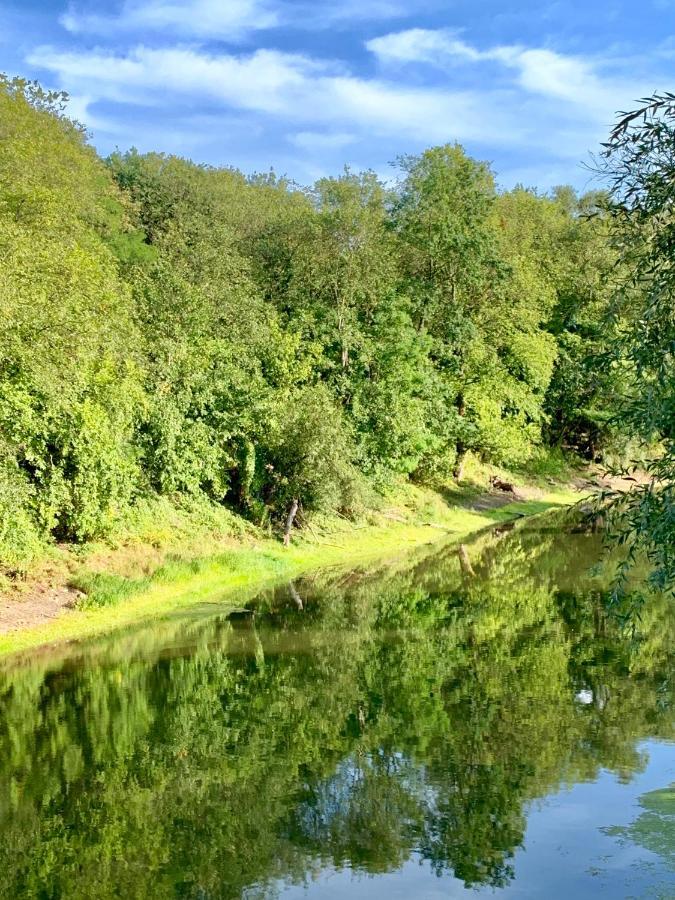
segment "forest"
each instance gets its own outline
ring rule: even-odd
[[[350,169],[305,188],[272,173],[249,175],[158,153],[118,152],[102,160],[89,143],[85,129],[68,117],[67,97],[24,80],[2,76],[0,91],[0,566],[20,569],[49,542],[81,542],[107,535],[136,505],[164,498],[177,506],[232,509],[253,522],[281,528],[297,511],[334,510],[350,517],[400,478],[434,486],[462,478],[466,454],[506,467],[534,465],[556,455],[626,465],[648,445],[655,478],[619,510],[623,527],[648,545],[663,579],[675,573],[670,509],[675,470],[669,442],[674,428],[672,358],[675,318],[672,300],[674,99],[666,94],[620,121],[599,158],[598,189],[581,195],[565,185],[544,194],[528,187],[500,190],[490,166],[453,143],[399,158],[390,181]]]

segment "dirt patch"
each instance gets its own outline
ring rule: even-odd
[[[472,511],[480,512],[484,512],[500,508],[519,499],[516,495],[511,493],[493,492],[480,495],[467,503],[466,508]]]
[[[494,489],[490,491],[473,498],[467,503],[465,508],[478,512],[483,512],[498,509],[511,503],[521,501],[528,501],[541,499],[545,496],[545,492],[537,488],[531,487],[516,487],[514,491],[503,491]]]
[[[597,493],[602,491],[629,492],[638,486],[650,483],[650,476],[642,471],[636,471],[629,476],[618,476],[605,474],[599,467],[590,469],[582,475],[576,477],[569,483],[569,488],[580,493]],[[545,491],[535,487],[526,487],[516,486],[514,492],[493,489],[472,499],[465,504],[465,508],[480,512],[488,511],[500,508],[512,502],[538,500],[545,496]],[[561,486],[559,482],[551,479],[551,487]]]
[[[0,597],[0,634],[5,634],[17,630],[40,625],[57,617],[65,610],[73,608],[78,598],[82,596],[81,592],[66,586],[56,587],[46,584],[37,584],[31,586],[30,590],[24,594],[18,592],[9,596]]]
[[[579,491],[600,491],[607,490],[624,493],[649,483],[652,479],[645,471],[636,470],[629,476],[608,475],[599,468],[574,479],[573,486]]]
[[[0,590],[0,635],[42,625],[73,609],[77,601],[85,595],[75,588],[68,586],[67,580],[77,570],[79,563],[75,561],[67,546],[59,546],[61,555],[57,561],[42,567],[39,572],[25,582],[17,581],[4,591]],[[146,577],[152,574],[171,557],[174,548],[170,546],[160,548],[148,543],[133,542],[116,548],[102,546],[86,558],[86,570],[91,573],[109,573],[132,579]],[[227,536],[213,536],[209,541],[209,545],[214,553],[235,547],[241,547],[244,541]],[[182,555],[186,560],[192,557],[199,558],[202,544],[197,542],[182,547]]]

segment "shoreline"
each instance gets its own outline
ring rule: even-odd
[[[310,538],[305,532],[287,549],[274,539],[239,541],[221,551],[215,541],[212,550],[189,559],[167,560],[148,576],[136,579],[119,576],[104,571],[90,575],[90,586],[86,596],[76,593],[90,608],[63,608],[38,624],[16,627],[0,634],[0,656],[2,660],[50,646],[77,642],[163,618],[201,604],[221,605],[223,614],[233,610],[245,603],[242,594],[250,595],[281,581],[294,578],[318,569],[336,567],[344,568],[401,554],[426,544],[458,543],[502,522],[534,516],[551,509],[569,507],[583,495],[562,485],[535,499],[517,499],[494,506],[469,508],[443,503],[439,522],[402,521],[397,517],[383,513],[378,524],[343,527],[328,534],[329,540]],[[20,598],[8,602],[21,604]]]

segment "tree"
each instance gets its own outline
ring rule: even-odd
[[[82,539],[105,532],[117,520],[137,489],[138,465],[133,439],[137,411],[143,402],[136,357],[137,339],[129,291],[119,279],[116,260],[107,243],[115,222],[124,222],[125,202],[93,149],[87,146],[82,129],[62,114],[64,95],[45,92],[34,84],[0,78],[0,260],[0,437],[3,453],[0,494],[22,498],[23,507],[17,519],[30,547],[36,534],[50,534],[61,539]]]
[[[467,407],[466,390],[479,378],[485,362],[481,349],[480,318],[493,283],[500,275],[494,232],[489,224],[496,195],[493,176],[488,166],[470,159],[458,144],[430,149],[420,156],[400,159],[404,177],[394,215],[394,227],[401,242],[401,264],[404,289],[413,300],[412,317],[417,331],[428,333],[434,342],[431,355],[439,375],[437,389],[441,389],[447,412],[438,423],[437,432],[444,445],[441,455],[450,455],[456,476],[461,477],[465,451],[477,443],[474,410]]]
[[[428,334],[433,342],[430,353],[437,375],[433,393],[445,412],[433,418],[439,439],[422,471],[433,472],[444,458],[453,464],[455,477],[461,477],[464,456],[469,449],[498,462],[522,462],[541,439],[543,405],[556,353],[555,343],[544,327],[555,297],[543,260],[549,262],[539,222],[545,202],[526,190],[498,196],[489,166],[470,159],[458,145],[435,148],[401,162],[405,175],[393,222],[402,245],[400,252],[404,288],[413,300],[413,320],[419,332]]]
[[[548,320],[548,328],[557,342],[557,357],[545,404],[547,417],[546,436],[551,445],[574,451],[591,460],[597,460],[610,454],[623,455],[627,435],[612,420],[621,390],[620,371],[608,364],[607,352],[613,335],[607,319],[617,272],[617,255],[611,241],[609,217],[606,212],[607,197],[604,192],[592,192],[579,197],[571,188],[556,188],[553,193],[553,200],[558,212],[552,223],[550,252],[542,264],[555,264],[553,274],[556,298]]]
[[[459,145],[439,146],[400,161],[401,183],[389,188],[371,172],[345,171],[305,189],[271,173],[247,177],[237,170],[200,165],[166,154],[130,151],[99,160],[82,127],[67,117],[67,96],[19,79],[0,78],[0,514],[0,563],[13,569],[51,539],[79,541],[110,534],[140,501],[189,506],[227,505],[257,522],[293,523],[292,511],[353,509],[372,487],[382,492],[398,477],[438,483],[460,475],[468,451],[494,463],[523,464],[544,442],[594,455],[608,451],[620,431],[610,423],[623,375],[636,367],[629,350],[619,365],[596,365],[615,331],[602,325],[608,294],[604,279],[617,253],[607,242],[608,221],[599,200],[561,189],[549,197],[522,188],[499,193],[489,165],[470,158]],[[625,302],[617,330],[636,312],[635,301]]]
[[[639,108],[622,116],[604,147],[599,167],[611,191],[609,210],[624,271],[615,299],[612,324],[617,332],[612,344],[614,365],[622,371],[626,385],[618,412],[619,421],[646,444],[659,444],[662,450],[647,466],[652,479],[614,503],[614,524],[621,539],[630,545],[629,564],[644,549],[654,567],[653,582],[660,587],[675,583],[675,268],[672,263],[675,258],[675,94],[655,94]]]

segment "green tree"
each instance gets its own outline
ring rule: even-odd
[[[116,261],[106,242],[115,223],[125,221],[125,203],[94,151],[86,145],[83,131],[62,114],[62,96],[43,92],[35,85],[3,77],[0,81],[0,117],[4,139],[0,143],[0,273],[0,431],[6,463],[2,470],[3,496],[22,496],[24,505],[16,521],[26,532],[28,545],[37,533],[79,539],[105,532],[134,495],[138,470],[133,438],[137,409],[143,403],[135,350],[137,343],[129,292],[118,276]]]
[[[647,444],[659,444],[663,450],[647,466],[653,480],[618,499],[614,507],[614,524],[621,539],[630,545],[629,563],[644,549],[654,567],[653,580],[660,588],[675,581],[675,535],[673,511],[675,501],[675,371],[673,367],[675,340],[675,276],[673,265],[675,242],[675,221],[672,214],[675,189],[675,98],[671,93],[656,94],[641,107],[625,115],[614,128],[602,154],[600,169],[607,180],[611,195],[609,210],[624,271],[613,308],[613,322],[616,332],[612,346],[615,365],[624,373],[625,387],[618,413],[622,425]]]

